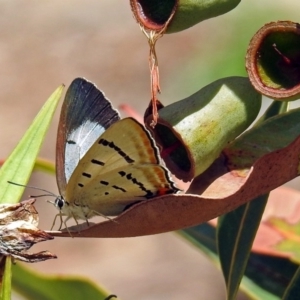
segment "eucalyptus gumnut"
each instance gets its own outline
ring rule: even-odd
[[[162,1],[154,0],[151,1],[147,0],[130,0],[131,8],[138,23],[147,30],[152,30],[156,32],[161,32],[172,33],[182,31],[203,21],[226,13],[235,8],[239,4],[241,0],[208,0],[204,1],[194,0],[166,0]]]
[[[300,24],[289,21],[278,21],[266,24],[261,28],[257,32],[250,41],[246,57],[246,69],[250,79],[255,89],[264,95],[275,100],[284,101],[290,101],[300,99]]]
[[[225,146],[246,130],[249,126],[256,118],[259,112],[261,105],[261,94],[256,91],[252,86],[248,78],[242,77],[228,77],[216,81],[199,90],[198,92],[184,99],[167,106],[159,110],[159,116],[157,125],[153,128],[150,125],[151,119],[151,115],[147,116],[145,120],[146,126],[150,130],[161,149],[162,156],[167,166],[174,175],[185,181],[189,181],[206,170],[220,154]]]

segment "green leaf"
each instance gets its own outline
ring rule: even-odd
[[[260,124],[266,120],[274,116],[284,113],[288,111],[289,102],[287,101],[273,101],[271,104],[261,117],[255,124],[255,126]]]
[[[241,170],[250,168],[263,157],[262,161],[267,161],[267,155],[272,153],[275,154],[282,150],[285,151],[291,151],[287,159],[294,155],[298,155],[297,144],[293,144],[300,136],[300,108],[297,108],[285,113],[275,116],[248,130],[227,146],[223,151],[227,158],[227,167],[231,168],[235,167]],[[299,159],[294,157],[293,165],[297,173],[291,174],[288,179],[293,179],[300,171]],[[291,169],[287,162],[282,172],[283,175]],[[260,169],[260,173],[266,173],[271,170],[266,169]],[[266,176],[267,181],[271,181]],[[277,183],[277,187],[281,184]]]
[[[228,299],[234,299],[237,292],[244,273],[253,242],[261,220],[261,218],[268,200],[268,195],[258,197],[258,198],[240,207],[236,210],[227,214],[219,219],[218,230],[218,241],[220,260],[227,285]],[[286,112],[288,108],[288,103],[286,102],[274,101],[265,112],[261,118],[256,122],[255,127],[268,119],[279,114]]]
[[[281,299],[284,292],[299,266],[285,258],[280,257],[276,257],[254,253],[250,253],[249,261],[246,268],[245,275],[242,280],[240,288],[250,299],[262,300],[260,299],[273,300]],[[213,263],[219,267],[219,261],[217,253],[216,238],[215,239],[216,229],[209,224],[204,223],[199,225],[176,232],[182,237],[186,239],[210,258]]]
[[[55,166],[53,162],[42,158],[37,158],[34,167],[34,171],[40,171],[53,175],[55,175]]]
[[[27,183],[31,174],[37,156],[51,121],[57,105],[63,90],[63,86],[58,87],[44,105],[23,137],[11,154],[4,163],[0,171],[0,195],[1,203],[17,203],[22,195],[24,188],[20,187],[16,187],[6,182],[8,181],[12,181],[16,183],[25,184]]]
[[[275,295],[281,299],[284,292],[288,286],[294,275],[299,266],[291,261],[287,258],[267,255],[255,253],[251,253],[244,277],[248,277],[254,283],[261,288]],[[247,291],[251,295],[253,290],[250,286]],[[263,297],[259,297],[256,299],[266,299]],[[244,282],[243,280],[241,288]]]
[[[260,287],[260,286],[254,283],[253,281],[246,277],[243,277],[242,284],[242,286],[246,286],[247,288],[247,294],[251,299],[260,300],[278,300],[281,298],[277,296]]]
[[[299,299],[300,293],[300,265],[299,267],[295,273],[295,274],[293,278],[285,292],[283,296],[282,300],[294,300]]]
[[[219,218],[218,227],[218,247],[221,265],[225,279],[227,290],[227,299],[235,299],[242,278],[245,270],[255,236],[260,223],[261,217],[264,211],[266,203],[267,203],[268,195],[263,195],[231,212]]]
[[[13,266],[13,278],[12,276],[13,287],[16,291],[28,299],[33,300],[55,300],[59,299],[70,300],[85,300],[92,299],[103,300],[110,295],[107,291],[102,288],[98,287],[92,282],[84,278],[77,276],[65,276],[61,275],[53,276],[45,276],[32,271],[18,264]],[[115,297],[111,297],[111,299],[118,299]]]
[[[2,259],[6,260],[5,261],[4,273],[2,282],[1,295],[0,299],[3,300],[10,300],[11,298],[11,261],[11,257],[7,256],[9,257],[3,257]]]

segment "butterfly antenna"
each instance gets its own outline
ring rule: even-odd
[[[53,193],[51,193],[51,192],[44,189],[39,188],[34,186],[25,185],[9,181],[6,181],[10,184],[11,184],[22,187],[30,188],[45,192],[48,194],[33,196],[35,195],[31,195],[30,197],[34,197],[36,198],[46,196],[52,196],[57,198],[58,196]]]

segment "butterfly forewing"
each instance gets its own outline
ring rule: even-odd
[[[90,148],[88,156],[101,159],[104,161],[103,172],[107,172],[111,170],[122,166],[126,167],[131,164],[141,164],[146,163],[159,164],[160,162],[159,152],[152,139],[149,133],[145,128],[145,127],[132,118],[125,118],[114,124],[102,134],[95,144]]]
[[[114,215],[119,214],[127,205],[137,201],[144,200],[163,194],[175,192],[177,191],[173,183],[170,179],[168,172],[164,167],[160,165],[160,159],[157,148],[154,143],[148,131],[140,124],[132,118],[126,118],[114,124],[103,133],[80,161],[68,183],[66,194],[67,201],[79,205],[86,205],[91,209],[105,215]]]
[[[62,107],[58,130],[56,152],[56,172],[59,191],[64,197],[66,186],[69,180],[80,160],[99,137],[109,126],[120,119],[118,112],[112,106],[109,100],[106,99],[104,93],[97,89],[95,85],[82,78],[76,78],[71,84],[66,94],[64,102]]]

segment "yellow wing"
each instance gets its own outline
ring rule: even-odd
[[[67,184],[65,200],[71,204],[82,206],[86,205],[92,210],[104,215],[116,215],[123,211],[126,206],[135,202],[148,199],[162,194],[173,193],[177,191],[176,187],[170,178],[168,171],[161,165],[158,150],[148,132],[144,127],[132,118],[127,118],[119,121],[110,126],[92,146],[80,161]]]

